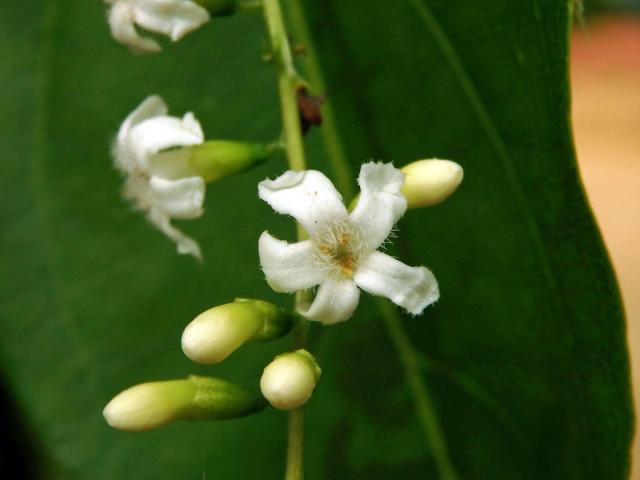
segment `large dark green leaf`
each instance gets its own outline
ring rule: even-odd
[[[335,115],[339,139],[353,173],[367,158],[394,160],[399,164],[430,156],[453,158],[464,166],[467,178],[459,192],[445,204],[406,215],[394,251],[409,263],[430,265],[440,280],[443,299],[423,317],[402,320],[419,351],[443,432],[460,478],[503,479],[622,479],[627,471],[632,421],[623,321],[614,278],[579,183],[568,120],[567,51],[569,16],[567,1],[347,1],[306,2],[306,12]],[[205,265],[175,255],[173,246],[120,201],[118,175],[110,166],[109,143],[123,117],[149,93],[162,93],[176,114],[194,109],[209,137],[269,140],[280,132],[273,67],[258,61],[266,43],[259,15],[218,20],[154,57],[134,57],[110,39],[100,1],[35,0],[0,3],[1,138],[2,142],[1,357],[4,375],[17,400],[24,430],[34,432],[33,442],[58,476],[71,479],[280,478],[283,468],[286,415],[272,410],[239,421],[174,425],[156,432],[129,435],[107,428],[100,411],[112,395],[134,383],[198,373],[225,376],[254,387],[261,368],[289,342],[250,346],[221,365],[208,368],[192,365],[179,350],[182,326],[203,309],[244,294],[290,304],[291,298],[274,294],[261,279],[255,241],[264,228],[293,239],[293,225],[256,199],[256,181],[287,168],[281,157],[248,174],[220,182],[209,189],[205,219],[183,226],[204,245]],[[435,478],[434,458],[416,417],[412,396],[375,302],[365,299],[355,319],[327,330],[315,327],[310,331],[324,371],[323,382],[308,407],[306,467],[309,478]],[[311,165],[331,173],[319,130],[308,137]]]

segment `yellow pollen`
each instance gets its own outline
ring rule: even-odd
[[[346,276],[350,278],[353,276],[356,260],[350,246],[351,236],[345,233],[341,235],[336,244],[333,245],[325,243],[320,244],[318,248],[321,253],[329,257],[333,263],[337,265],[342,273]]]

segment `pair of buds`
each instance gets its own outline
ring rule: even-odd
[[[103,412],[107,421],[112,427],[129,431],[142,431],[154,429],[179,420],[219,420],[241,417],[258,412],[267,405],[265,399],[274,407],[283,410],[291,410],[301,407],[309,400],[320,378],[321,371],[312,355],[304,349],[279,355],[264,369],[260,382],[262,396],[257,395],[237,384],[218,378],[191,376],[186,379],[144,383],[130,388],[122,392],[109,402]],[[293,316],[272,304],[259,300],[237,298],[234,302],[209,309],[194,319],[185,329],[182,338],[182,347],[185,354],[196,363],[213,364],[221,362],[246,343],[270,341],[284,336],[292,329],[294,322]]]

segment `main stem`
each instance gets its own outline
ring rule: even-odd
[[[281,103],[283,126],[283,132],[288,161],[292,170],[306,170],[306,165],[300,120],[297,102],[296,83],[298,78],[293,64],[291,51],[284,24],[279,0],[263,0],[263,7],[273,55],[278,71],[278,86]]]
[[[297,102],[296,84],[298,79],[292,60],[292,56],[279,0],[263,0],[263,8],[273,56],[278,72],[278,87],[281,104],[284,142],[289,165],[292,170],[306,170],[306,164],[302,133]],[[288,422],[288,435],[287,458],[285,480],[302,480],[303,472],[304,408],[299,408],[289,413]],[[294,349],[303,348],[306,342],[307,320],[301,319],[294,334]],[[307,292],[301,291],[296,296],[296,306],[308,301]],[[303,240],[307,233],[298,225],[298,239]]]

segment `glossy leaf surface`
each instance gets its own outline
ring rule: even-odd
[[[476,4],[455,0],[380,2],[306,1],[303,9],[326,82],[340,143],[354,179],[360,163],[372,158],[404,164],[425,157],[453,158],[466,168],[463,186],[446,204],[406,214],[391,252],[412,265],[427,264],[439,278],[443,298],[421,318],[402,317],[416,348],[459,479],[623,479],[626,472],[632,418],[623,320],[614,278],[578,179],[568,118],[567,53],[570,18],[566,2],[490,0]],[[1,137],[4,154],[1,181],[3,231],[0,258],[0,354],[4,379],[49,476],[71,479],[282,478],[287,416],[272,409],[250,418],[216,423],[183,423],[145,434],[118,433],[106,425],[100,411],[114,394],[135,383],[199,374],[223,376],[255,389],[262,368],[289,345],[287,338],[271,344],[252,344],[215,367],[194,366],[180,351],[180,331],[200,311],[238,296],[252,296],[290,305],[293,298],[271,292],[259,271],[256,242],[263,229],[293,241],[294,225],[257,199],[256,182],[287,169],[283,157],[208,188],[204,219],[180,225],[202,243],[205,264],[175,254],[174,247],[119,198],[120,180],[109,159],[109,145],[122,119],[149,93],[162,94],[175,115],[194,110],[208,137],[269,141],[279,135],[280,123],[273,67],[259,60],[267,45],[260,15],[244,15],[216,20],[155,56],[135,57],[110,39],[102,2],[35,1],[0,4]],[[354,320],[329,328],[312,326],[312,347],[323,369],[323,379],[307,409],[307,478],[436,478],[432,452],[416,419],[413,398],[375,302],[365,297]],[[320,130],[312,130],[307,139],[311,166],[333,175]]]

